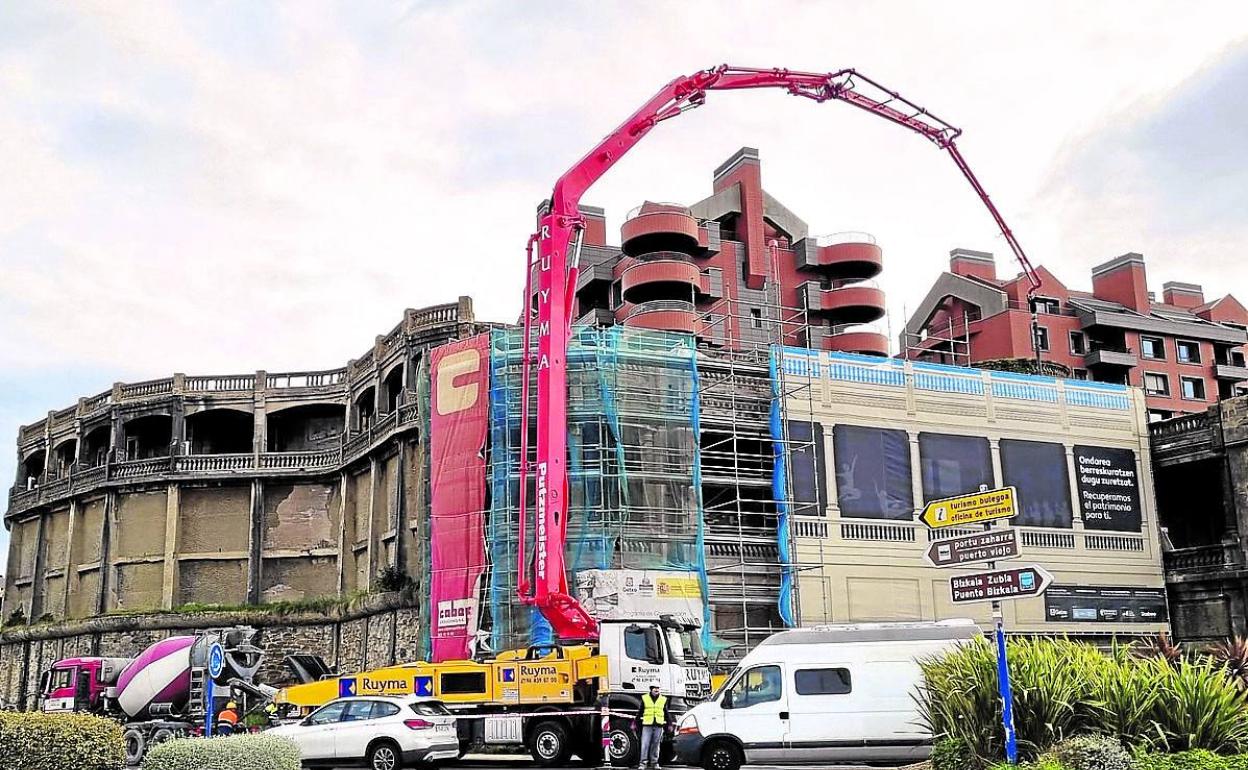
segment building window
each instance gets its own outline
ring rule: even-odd
[[[622,303],[622,284],[620,281],[616,281],[611,284],[610,309],[614,310],[620,307]]]
[[[1031,300],[1032,311],[1038,314],[1051,314],[1055,315],[1060,313],[1060,301],[1052,298],[1037,297]]]
[[[1050,350],[1049,337],[1049,333],[1047,328],[1042,326],[1035,326],[1035,343],[1037,351],[1046,352]]]
[[[1070,347],[1070,351],[1073,355],[1077,355],[1081,356],[1087,354],[1087,342],[1086,337],[1082,332],[1074,331],[1069,332]]]
[[[1205,400],[1206,396],[1205,383],[1203,378],[1195,377],[1181,377],[1181,390],[1183,398],[1189,400]]]
[[[750,318],[751,328],[760,329],[763,327],[761,309],[757,308],[751,308],[750,311],[751,320]]]
[[[1200,348],[1199,343],[1191,341],[1181,341],[1176,341],[1176,357],[1178,361],[1182,363],[1197,364],[1201,362]]]
[[[1170,395],[1168,376],[1161,374],[1149,373],[1145,373],[1144,378],[1144,384],[1145,390],[1148,395],[1159,396],[1166,396]]]
[[[835,425],[833,436],[838,501],[841,515],[845,517],[902,520],[911,520],[914,508],[909,438],[906,431],[844,425]]]
[[[1142,357],[1148,359],[1161,360],[1165,360],[1165,350],[1163,338],[1141,336],[1140,340],[1141,344],[1141,353]]]
[[[1002,439],[999,444],[1004,484],[1016,486],[1021,510],[1016,523],[1022,526],[1057,527],[1071,528],[1073,516],[1070,497],[1066,450],[1062,444],[1010,439]]]
[[[1088,371],[1084,369],[1074,369],[1072,372],[1072,378],[1076,380],[1081,380],[1085,381],[1089,379],[1088,375]]]

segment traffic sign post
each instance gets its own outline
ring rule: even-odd
[[[932,566],[939,568],[956,567],[974,563],[989,562],[1020,558],[1020,553],[1016,530],[1012,529],[991,529],[969,535],[938,540],[931,543],[924,555],[925,560]]]
[[[1018,514],[1016,489],[1011,486],[954,497],[931,501],[925,507],[920,516],[920,520],[931,529],[982,524],[997,520],[1011,518]]]
[[[205,685],[205,718],[204,733],[205,737],[212,737],[215,723],[215,680],[223,674],[225,657],[223,648],[220,643],[214,643],[209,651]]]
[[[1002,701],[1006,759],[1011,766],[1017,764],[1017,742],[1013,718],[1012,697],[1000,599],[1040,595],[1051,580],[1051,575],[1037,567],[996,572],[996,561],[1019,558],[1019,544],[1014,529],[992,530],[992,522],[1012,518],[1018,514],[1017,490],[1011,486],[990,490],[984,485],[978,492],[929,502],[920,515],[920,520],[932,530],[960,526],[983,524],[984,532],[932,542],[923,558],[936,568],[954,567],[987,561],[989,572],[950,579],[951,594],[954,604],[976,601],[991,601],[997,649],[999,690]]]

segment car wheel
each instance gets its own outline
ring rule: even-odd
[[[640,758],[640,745],[639,736],[626,720],[613,720],[608,736],[610,754],[613,766],[622,767],[633,767],[637,765]]]
[[[551,767],[563,765],[567,762],[571,754],[571,749],[567,731],[563,724],[554,720],[541,722],[533,727],[529,735],[529,741],[530,753],[537,764],[544,767]]]
[[[371,770],[399,770],[402,766],[402,757],[398,746],[388,741],[381,741],[370,747],[367,757],[367,767]]]
[[[142,731],[136,728],[132,728],[125,731],[123,738],[125,754],[125,761],[127,766],[136,766],[140,764],[146,752],[146,739]]]
[[[742,759],[739,750],[731,744],[722,740],[710,742],[702,751],[702,765],[705,770],[740,770]]]

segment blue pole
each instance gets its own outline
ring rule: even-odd
[[[215,695],[214,690],[214,682],[211,676],[206,678],[205,697],[206,701],[204,733],[205,737],[212,737],[214,724]]]
[[[999,688],[1003,706],[1003,722],[1005,737],[1005,751],[1007,762],[1012,765],[1016,765],[1018,760],[1017,753],[1017,742],[1013,715],[1012,694],[1006,651],[1006,645],[1003,627],[1003,620],[998,608],[995,614],[995,632],[997,648]]]

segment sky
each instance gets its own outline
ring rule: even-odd
[[[14,442],[18,427],[123,381],[187,374],[333,368],[363,353],[401,318],[402,310],[473,296],[479,319],[514,320],[520,307],[524,247],[537,207],[559,175],[670,78],[719,64],[827,71],[855,67],[964,130],[959,146],[1031,257],[1077,288],[1088,288],[1090,267],[1129,250],[1144,253],[1154,289],[1167,279],[1203,283],[1209,297],[1231,291],[1248,300],[1248,98],[1248,6],[1242,3],[1102,2],[1001,3],[805,2],[318,2],[7,2],[0,9],[0,438]],[[743,145],[760,149],[765,188],[819,233],[872,232],[883,249],[893,337],[957,247],[993,251],[1003,275],[1017,270],[990,217],[947,157],[914,134],[836,103],[820,105],[780,93],[712,93],[704,107],[659,126],[582,200],[606,208],[613,238],[624,213],[644,200],[693,202],[709,195],[712,169]],[[15,478],[15,451],[0,451],[0,478]]]

